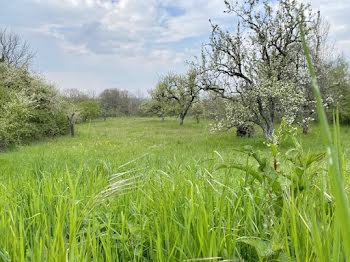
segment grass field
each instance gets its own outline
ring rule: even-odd
[[[280,173],[288,174],[299,173],[298,188],[285,181],[280,182],[283,187],[277,189],[266,180],[257,181],[248,176],[249,170],[245,172],[229,167],[231,163],[239,163],[245,166],[256,163],[245,155],[233,150],[249,144],[257,151],[257,155],[273,159],[259,134],[254,138],[236,138],[234,132],[210,134],[207,121],[197,124],[193,119],[186,119],[184,126],[179,126],[176,119],[161,120],[153,118],[118,118],[105,121],[99,120],[77,126],[76,137],[60,137],[43,141],[27,146],[21,146],[0,154],[0,260],[9,261],[180,261],[201,258],[234,261],[344,261],[345,252],[340,239],[340,229],[334,221],[334,204],[325,167],[327,162],[322,160],[304,169],[283,158],[284,153],[293,146],[292,140],[281,145]],[[303,146],[300,158],[325,150],[322,145],[318,126],[314,126],[309,135],[297,135]],[[342,127],[341,132],[345,163],[350,159],[350,132],[348,127]]]

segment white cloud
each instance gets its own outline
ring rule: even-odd
[[[231,15],[224,14],[225,6],[223,0],[115,0],[12,0],[0,9],[3,24],[6,14],[10,25],[22,30],[28,38],[39,55],[37,63],[43,64],[48,77],[58,82],[61,88],[69,88],[75,86],[99,90],[113,87],[132,90],[142,90],[152,88],[155,84],[159,75],[169,71],[181,72],[185,70],[184,62],[199,54],[201,43],[207,41],[211,28],[208,21],[210,17],[214,23],[233,26]],[[314,10],[319,9],[330,23],[330,37],[335,40],[337,49],[350,54],[350,21],[348,13],[350,9],[350,1],[346,0],[311,0]]]
[[[59,83],[59,86],[66,88],[88,86],[99,91],[103,88],[114,87],[132,90],[150,89],[154,86],[159,76],[169,71],[183,72],[185,70],[184,61],[190,59],[199,53],[201,45],[191,46],[191,41],[185,45],[180,45],[183,40],[191,38],[197,38],[205,35],[205,41],[210,30],[209,18],[219,19],[223,17],[224,4],[222,0],[216,0],[205,2],[200,0],[190,1],[170,1],[150,0],[146,1],[132,0],[121,0],[114,2],[99,0],[49,0],[45,1],[36,1],[38,8],[53,9],[58,20],[48,21],[35,29],[37,32],[57,40],[57,43],[67,56],[72,55],[85,68],[87,64],[90,70],[97,70],[88,77],[82,77],[86,74],[75,73],[55,72],[45,74]],[[112,83],[113,79],[117,79],[118,84]],[[114,73],[110,72],[112,68],[117,68]],[[85,70],[81,68],[77,70]]]
[[[332,39],[335,43],[336,51],[341,51],[350,58],[349,51],[350,53],[350,15],[350,1],[346,0],[331,0],[333,1],[325,0],[311,0],[311,4],[314,10],[319,10],[324,18],[329,22],[330,27],[329,36],[331,41]]]
[[[67,0],[59,1],[57,0],[41,1],[36,0],[37,4],[59,9],[55,11],[64,17],[69,16],[68,19],[59,25],[55,24],[45,25],[46,33],[50,33],[54,37],[61,41],[70,41],[72,45],[84,46],[92,52],[125,52],[132,55],[129,51],[136,45],[135,53],[152,52],[153,45],[177,42],[187,38],[197,37],[207,33],[210,28],[208,21],[209,17],[215,18],[222,17],[222,11],[224,7],[222,0],[208,1],[206,4],[201,1],[177,1],[176,3],[169,1],[151,0],[147,1],[127,0],[120,0],[116,2],[97,0]],[[168,5],[169,8],[177,8],[183,10],[183,14],[179,16],[174,16],[165,9]],[[62,47],[68,47],[71,51],[71,45],[65,43]],[[68,12],[65,16],[64,12]]]

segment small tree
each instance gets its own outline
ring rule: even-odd
[[[328,75],[328,79],[333,83],[332,90],[334,95],[332,98],[332,103],[331,107],[336,107],[339,109],[340,121],[344,124],[350,124],[350,78],[349,63],[341,56],[337,61],[336,65],[333,68]]]
[[[101,111],[100,102],[95,100],[91,100],[89,101],[85,101],[78,104],[79,112],[80,110],[80,115],[82,119],[82,121],[85,121],[94,119],[98,118],[101,114]]]
[[[71,135],[73,138],[75,135],[75,118],[74,120],[75,113],[73,110],[72,112],[68,112],[67,114],[67,118],[69,122],[69,124]]]
[[[79,123],[80,115],[80,110],[78,105],[76,104],[70,99],[66,97],[63,97],[60,102],[61,108],[64,113],[67,120],[66,121],[68,120],[68,124],[71,136],[74,137],[75,135],[75,125],[78,121]]]
[[[104,118],[108,116],[115,117],[119,115],[136,115],[138,112],[140,100],[135,97],[131,95],[126,91],[122,91],[117,89],[106,89],[101,93],[99,97],[101,108]]]
[[[191,114],[196,120],[198,124],[200,122],[200,118],[202,117],[204,112],[204,108],[202,103],[203,102],[199,101],[195,103],[194,103],[190,111]]]
[[[155,115],[161,118],[163,122],[165,119],[165,117],[168,111],[167,108],[168,108],[166,104],[163,105],[156,100],[154,99],[150,100],[146,100],[141,103],[140,108],[142,114],[147,115]]]
[[[109,117],[113,117],[117,116],[118,112],[119,110],[120,112],[121,99],[121,95],[119,90],[117,89],[106,89],[101,93],[99,97],[101,105],[102,113],[103,111],[104,118]]]
[[[152,99],[148,101],[145,101],[144,106],[143,104],[144,109],[151,113],[155,114],[162,118],[163,122],[164,120],[166,115],[171,112],[174,111],[174,102],[172,101],[168,98],[167,89],[162,81],[158,81],[156,88],[154,90],[150,90],[149,93]]]
[[[158,83],[156,89],[151,90],[152,98],[162,97],[167,102],[168,106],[173,108],[174,112],[179,115],[180,121],[180,125],[183,125],[184,120],[188,113],[191,107],[198,99],[200,90],[196,81],[197,73],[195,70],[190,70],[186,75],[182,75],[174,74],[170,73],[161,79]]]

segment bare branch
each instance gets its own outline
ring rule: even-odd
[[[34,58],[35,54],[31,51],[29,46],[27,42],[21,40],[20,36],[14,33],[7,30],[7,28],[2,28],[4,29],[0,29],[0,61],[10,66],[28,66],[31,60]]]

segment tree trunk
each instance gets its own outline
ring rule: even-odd
[[[106,114],[103,114],[104,121],[106,121],[107,117]]]
[[[70,128],[71,136],[74,137],[75,133],[74,121],[74,117],[75,113],[73,113],[69,116],[67,116],[68,120],[69,120],[69,124]]]
[[[74,127],[74,123],[70,123],[70,127],[71,135],[73,138],[75,134]]]
[[[198,116],[196,116],[196,120],[199,125],[200,122],[200,117]]]
[[[309,125],[306,123],[304,123],[303,126],[303,134],[308,134],[309,129]]]
[[[180,114],[180,125],[183,125],[184,120],[185,116],[182,114]]]
[[[273,140],[274,125],[268,125],[267,127],[263,128],[263,131],[265,139],[271,142],[273,142],[274,138]]]
[[[166,120],[165,119],[165,114],[163,112],[161,116],[162,117],[162,121]]]

